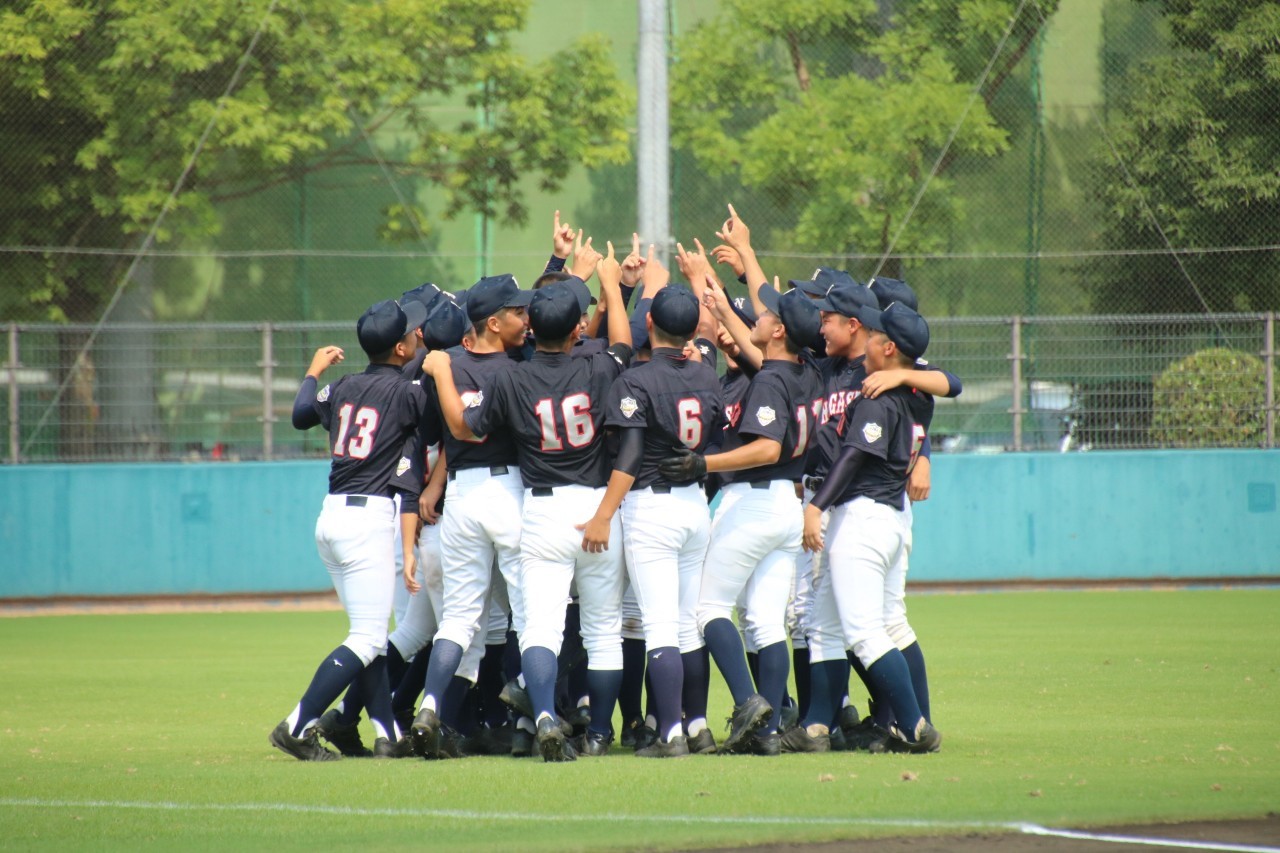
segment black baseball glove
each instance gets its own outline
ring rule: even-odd
[[[663,478],[674,483],[688,483],[703,479],[707,472],[706,460],[704,456],[685,449],[672,456],[661,461],[658,465],[658,469]]]

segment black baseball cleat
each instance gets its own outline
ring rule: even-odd
[[[416,716],[410,728],[410,738],[413,744],[414,753],[426,759],[434,759],[438,757],[441,739],[441,722],[436,712],[424,707]]]
[[[780,745],[782,751],[793,753],[812,753],[827,752],[831,750],[830,736],[825,726],[815,725],[815,731],[811,731],[805,727],[798,725],[788,730],[781,736]]]
[[[845,730],[846,748],[850,751],[864,751],[874,754],[882,754],[889,751],[889,743],[892,739],[892,733],[876,724],[872,717],[868,716],[850,730]]]
[[[341,723],[339,711],[334,707],[323,714],[316,725],[319,735],[335,747],[345,757],[368,757],[374,754],[363,744],[358,729],[358,722],[346,725]]]
[[[644,727],[644,720],[640,717],[635,717],[624,725],[620,739],[620,742],[623,747],[632,748],[636,748],[636,739],[638,731]]]
[[[758,693],[750,696],[742,703],[734,707],[733,715],[728,720],[730,732],[719,748],[720,753],[734,753],[746,737],[766,725],[773,709],[766,699]]]
[[[770,757],[779,755],[781,751],[781,736],[776,732],[764,733],[756,732],[745,739],[739,752],[752,755]]]
[[[543,716],[538,720],[536,739],[537,747],[545,762],[559,762],[576,760],[576,753],[568,742],[566,737],[554,719],[549,716]]]
[[[668,741],[658,740],[651,744],[634,752],[637,757],[648,758],[661,758],[684,757],[691,755],[686,737],[682,736],[677,736]]]
[[[269,735],[269,743],[276,748],[302,761],[338,761],[342,756],[327,749],[320,744],[316,728],[313,726],[304,731],[301,738],[292,736],[287,720],[280,722]]]
[[[855,705],[850,704],[842,707],[837,718],[837,725],[847,736],[850,730],[859,725],[860,719],[857,709]]]
[[[793,704],[784,704],[780,712],[780,730],[785,731],[799,724],[799,709],[797,705]]]
[[[586,733],[591,720],[591,716],[590,707],[579,705],[567,716],[567,721],[570,725],[574,736],[580,736]]]
[[[376,759],[391,759],[408,758],[414,755],[413,743],[410,738],[402,737],[393,743],[386,738],[375,738],[372,756]]]
[[[849,746],[842,730],[839,725],[829,730],[830,751],[834,752],[843,751],[849,751]]]
[[[717,745],[713,735],[709,728],[703,728],[695,735],[688,736],[687,741],[688,749],[691,754],[713,754],[717,752]]]
[[[448,726],[443,726],[441,731],[440,744],[436,758],[443,759],[461,758],[465,754],[462,747],[463,738],[457,731]]]
[[[526,689],[519,684],[518,680],[512,679],[506,683],[500,692],[498,698],[507,705],[514,709],[518,714],[532,719],[536,717],[531,700]]]
[[[909,742],[895,725],[888,743],[889,752],[897,753],[922,754],[939,752],[942,736],[928,721],[922,718],[916,726],[914,739]]]
[[[510,755],[517,758],[528,757],[532,756],[535,738],[534,734],[520,728],[516,728],[512,734],[510,751]]]
[[[603,756],[609,753],[613,740],[613,733],[603,734],[588,729],[578,740],[576,747],[580,754],[588,756]]]
[[[643,749],[659,741],[657,730],[642,723],[635,731],[634,736],[634,748],[637,750]]]

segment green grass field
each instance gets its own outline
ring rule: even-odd
[[[1261,816],[1280,807],[1280,736],[1277,721],[1280,590],[1002,593],[916,596],[911,610],[930,664],[935,721],[945,737],[942,754],[919,757],[842,753],[772,759],[714,756],[644,762],[619,749],[610,757],[552,766],[535,759],[477,758],[446,762],[349,760],[328,764],[302,764],[268,747],[266,733],[294,705],[316,662],[346,631],[339,612],[40,617],[0,619],[4,705],[0,759],[0,832],[5,848],[383,848],[664,849],[982,830],[983,825],[1027,822],[1056,827]],[[728,697],[715,678],[711,714],[728,713]]]

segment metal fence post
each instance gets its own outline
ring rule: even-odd
[[[1011,363],[1012,406],[1009,411],[1012,417],[1013,451],[1019,451],[1023,450],[1022,417],[1024,411],[1021,398],[1022,376],[1022,363],[1024,356],[1022,350],[1022,327],[1023,319],[1019,314],[1012,317],[1011,352],[1009,356]]]
[[[1264,349],[1262,353],[1265,365],[1265,377],[1266,433],[1265,447],[1269,449],[1275,447],[1275,418],[1276,414],[1275,391],[1275,312],[1269,312],[1265,315],[1264,334]]]
[[[8,329],[8,405],[10,462],[15,464],[20,462],[19,388],[18,380],[19,354],[19,326],[15,323],[10,323]]]
[[[262,449],[263,459],[270,461],[273,457],[273,424],[275,419],[273,401],[273,383],[275,362],[274,362],[272,325],[268,323],[262,325],[262,357],[260,365],[262,369],[263,394],[262,403],[263,444]]]

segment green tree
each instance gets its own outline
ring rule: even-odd
[[[1180,312],[1273,310],[1280,307],[1280,257],[1273,251],[1251,251],[1181,256],[1194,288],[1167,249],[1161,230],[1175,249],[1198,247],[1242,247],[1275,245],[1280,211],[1280,139],[1274,118],[1280,101],[1280,5],[1267,0],[1160,0],[1156,2],[1170,31],[1172,51],[1129,67],[1106,137],[1097,140],[1092,194],[1103,202],[1102,238],[1108,249],[1157,249],[1157,254],[1111,256],[1089,265],[1086,270],[1096,310],[1153,313]]]
[[[1011,0],[925,0],[909,3],[878,3],[873,0],[781,0],[767,4],[743,0],[725,0],[718,14],[690,31],[679,43],[672,77],[674,142],[690,149],[700,169],[713,176],[735,175],[747,189],[759,190],[775,227],[768,240],[770,249],[831,254],[884,251],[897,234],[921,185],[960,118],[978,80],[1019,5]],[[994,156],[1007,148],[1009,136],[992,115],[989,105],[1043,24],[1029,7],[1023,10],[977,101],[959,128],[940,170],[894,247],[896,251],[924,252],[942,249],[951,225],[962,213],[945,173],[956,155]],[[899,265],[890,261],[883,272],[896,274]],[[1056,4],[1042,3],[1047,14]]]
[[[536,175],[545,189],[559,185],[572,165],[623,161],[630,155],[625,124],[632,100],[609,61],[607,41],[592,35],[536,64],[513,53],[508,38],[522,27],[530,0],[408,0],[375,4],[325,0],[275,5],[230,97],[222,97],[268,8],[267,1],[215,0],[177,5],[161,0],[17,0],[0,15],[0,245],[73,248],[136,248],[157,218],[209,122],[217,115],[197,162],[157,234],[158,242],[214,236],[219,230],[219,202],[261,192],[309,173],[373,163],[363,135],[386,127],[411,140],[389,161],[398,174],[445,190],[444,217],[470,209],[517,224],[527,216],[518,176]],[[129,257],[40,251],[4,254],[0,317],[92,321],[120,280]],[[429,231],[431,220],[409,193],[406,204],[388,205],[384,236]],[[459,122],[430,107],[462,93],[488,120]]]

